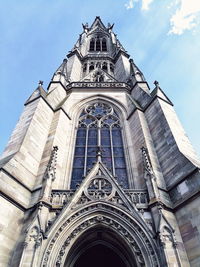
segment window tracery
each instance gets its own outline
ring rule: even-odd
[[[107,50],[107,43],[106,38],[103,38],[103,39],[98,36],[96,38],[92,38],[90,41],[89,51],[101,51],[106,52]]]
[[[76,185],[81,183],[83,179],[87,174],[97,160],[97,151],[100,146],[102,153],[102,161],[114,176],[117,177],[118,182],[125,188],[128,188],[128,182],[126,166],[124,152],[122,136],[121,130],[122,130],[119,117],[115,110],[111,106],[107,104],[98,102],[87,106],[81,114],[79,119],[79,123],[77,131],[75,150],[71,183],[71,188],[76,188]]]

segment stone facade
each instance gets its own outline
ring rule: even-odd
[[[98,16],[90,27],[83,24],[83,31],[74,47],[54,74],[46,93],[41,82],[25,104],[25,108],[1,158],[0,165],[0,191],[1,195],[0,224],[0,266],[24,267],[35,266],[76,266],[82,255],[92,247],[99,245],[106,247],[118,255],[125,266],[189,266],[196,267],[200,266],[200,176],[199,169],[200,163],[174,111],[172,103],[155,81],[155,89],[151,92],[143,75],[120,43],[113,31],[113,24],[106,27]],[[78,158],[79,164],[75,163],[77,149],[82,150],[78,145],[79,129],[87,129],[86,145],[81,147],[85,154]],[[88,145],[95,136],[89,137],[90,126],[97,134],[98,138],[96,146]],[[109,145],[102,145],[106,140],[102,137],[108,127],[110,130]],[[89,148],[93,154],[93,164],[89,167]],[[119,139],[119,132],[122,139],[122,147],[113,143]],[[84,169],[84,175],[73,175],[74,171],[80,171]],[[118,131],[118,137],[114,138],[114,130]],[[109,157],[105,157],[106,150],[110,151]],[[79,181],[74,188],[71,183]],[[129,185],[125,187],[125,176]]]

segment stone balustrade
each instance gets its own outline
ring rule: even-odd
[[[128,84],[121,82],[93,82],[87,81],[89,82],[73,82],[67,85],[66,89],[77,88],[88,88],[86,89],[93,88],[123,88],[129,90],[130,90],[130,86],[129,88]]]
[[[147,208],[148,206],[148,195],[146,190],[127,189],[126,188],[125,193],[131,202],[136,205],[136,207],[140,209]],[[53,190],[51,196],[51,202],[53,207],[61,207],[69,202],[73,196],[75,192],[75,190]],[[121,198],[117,195],[116,195],[112,198],[112,202],[113,202],[117,204],[123,204],[120,202],[122,202]]]

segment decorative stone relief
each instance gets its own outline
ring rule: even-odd
[[[84,191],[86,196],[87,197],[92,200],[98,200],[102,199],[104,200],[108,200],[115,194],[114,189],[111,183],[103,176],[98,176],[100,177],[95,177],[91,180],[89,184]]]
[[[143,208],[148,208],[148,198],[147,191],[145,190],[133,190],[127,189],[125,190],[124,191],[125,195],[127,196],[132,203],[136,205],[138,209]],[[53,206],[61,206],[61,208],[71,200],[75,192],[75,190],[53,190],[51,196],[51,202]],[[117,204],[123,205],[119,195],[116,192],[110,200],[111,201]],[[84,193],[82,194],[80,201],[76,204],[84,204],[91,200],[89,199],[91,198],[87,198]],[[90,191],[90,189],[87,189],[88,193],[91,194]]]
[[[75,213],[62,224],[54,236],[49,245],[45,253],[42,266],[47,267],[48,263],[49,257],[56,242],[61,233],[66,227],[70,227],[73,221],[77,220],[80,216],[89,211],[95,212],[100,210],[107,210],[110,214],[114,212],[116,216],[125,222],[131,225],[131,232],[125,228],[119,222],[105,216],[101,215],[96,216],[82,223],[71,232],[64,243],[60,251],[56,262],[57,266],[61,266],[63,255],[64,257],[66,247],[70,244],[70,241],[84,230],[94,224],[100,223],[108,225],[115,230],[125,237],[130,244],[134,249],[134,251],[137,257],[138,262],[140,262],[142,267],[144,264],[144,259],[140,250],[134,238],[136,231],[140,237],[141,236],[146,247],[149,252],[150,257],[153,264],[152,266],[159,266],[157,257],[153,247],[148,237],[147,238],[148,234],[144,232],[144,231],[131,217],[127,215],[122,211],[120,210],[102,203],[96,203],[80,210]]]
[[[33,245],[31,246],[34,246],[36,248],[40,246],[43,238],[42,234],[39,230],[38,227],[34,226],[31,230],[27,232],[26,237],[24,243],[24,245],[25,247]]]
[[[96,88],[100,87],[104,88],[108,87],[108,88],[112,87],[110,88],[125,88],[129,90],[130,90],[130,88],[126,83],[114,82],[97,82],[99,83],[93,82],[72,82],[74,83],[70,83],[67,87],[67,89],[76,88],[89,88],[87,87]]]
[[[61,266],[62,260],[65,253],[66,247],[70,244],[71,240],[79,234],[84,230],[90,226],[101,223],[101,224],[105,224],[110,226],[110,227],[115,229],[120,234],[128,240],[135,254],[137,260],[140,265],[141,266],[145,266],[145,264],[143,256],[141,251],[139,247],[130,234],[126,229],[117,222],[104,216],[97,216],[84,222],[80,225],[72,232],[64,243],[60,250],[58,257],[57,256],[56,266]]]
[[[44,178],[44,182],[42,191],[41,196],[41,198],[45,200],[49,200],[51,195],[52,186],[52,182],[55,180],[56,176],[56,171],[57,155],[58,147],[56,146],[54,146],[52,151],[51,154],[49,162],[47,166],[46,173],[45,171]]]

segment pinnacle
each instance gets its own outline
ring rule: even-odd
[[[43,81],[41,80],[39,80],[38,85],[41,86],[43,85]]]
[[[156,80],[155,79],[154,84],[156,87],[157,88],[159,88],[159,82]]]

